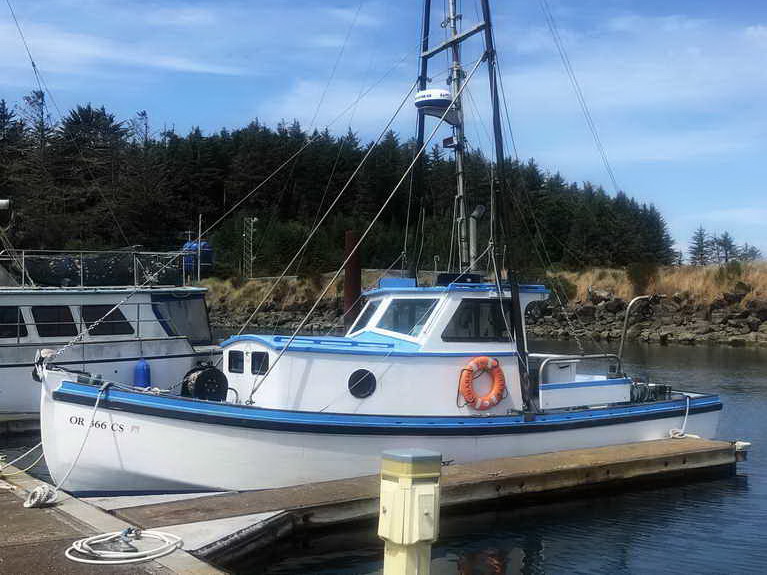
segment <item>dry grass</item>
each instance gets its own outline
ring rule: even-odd
[[[715,265],[709,266],[679,266],[660,268],[656,277],[650,281],[648,292],[665,294],[684,293],[688,299],[701,303],[708,303],[724,292],[733,291],[740,281],[750,290],[744,299],[744,303],[751,299],[760,298],[767,298],[767,262],[752,262],[741,264],[737,263],[726,266]],[[576,286],[577,290],[576,300],[586,300],[589,287],[610,292],[615,296],[627,299],[634,296],[634,289],[624,269],[615,269],[597,268],[579,272],[566,272],[558,274]]]

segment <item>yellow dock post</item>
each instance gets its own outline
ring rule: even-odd
[[[382,456],[378,536],[385,540],[384,568],[383,575],[428,575],[430,571],[431,545],[438,536],[440,497],[441,453],[421,449],[387,450]]]

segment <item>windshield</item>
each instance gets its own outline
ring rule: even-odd
[[[375,301],[370,301],[359,316],[352,327],[349,331],[351,333],[358,331],[365,328],[380,305],[381,301],[377,300]]]
[[[434,299],[418,298],[420,299],[394,299],[389,305],[377,326],[378,328],[399,333],[410,336],[417,336],[429,318],[438,300]]]

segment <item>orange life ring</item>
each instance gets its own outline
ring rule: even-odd
[[[497,359],[481,356],[472,359],[461,371],[459,383],[459,390],[467,404],[478,410],[485,410],[497,404],[503,399],[506,388],[505,376]],[[487,394],[479,396],[474,389],[474,380],[485,372],[489,372],[493,383],[491,389]]]

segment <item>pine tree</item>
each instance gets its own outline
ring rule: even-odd
[[[719,262],[727,263],[733,258],[737,257],[737,247],[733,238],[726,230],[722,235],[714,238],[714,241],[718,249],[719,255]]]
[[[708,234],[702,226],[699,227],[692,236],[688,249],[688,253],[690,264],[702,266],[710,263],[710,247]]]

